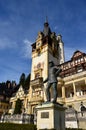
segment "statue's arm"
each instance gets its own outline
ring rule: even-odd
[[[57,68],[56,75],[57,77],[61,71],[62,73],[62,69],[60,67],[58,70]]]

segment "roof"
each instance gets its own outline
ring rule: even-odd
[[[69,62],[70,62],[75,59],[82,55],[82,56],[86,56],[86,53],[84,53],[78,50],[76,50],[73,54],[73,55],[70,59],[70,60],[64,62],[64,63],[57,65],[59,66],[67,64]]]
[[[82,55],[82,56],[86,55],[86,53],[84,53],[78,50],[76,50],[73,55],[71,59],[73,60],[74,59]]]

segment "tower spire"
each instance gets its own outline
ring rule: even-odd
[[[46,23],[48,23],[48,17],[46,16],[45,24]]]
[[[46,15],[46,20],[44,24],[44,27],[43,32],[44,36],[49,36],[51,34],[51,30],[48,23],[48,19]]]

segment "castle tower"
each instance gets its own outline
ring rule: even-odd
[[[49,68],[48,63],[52,60],[55,64],[56,65],[60,64],[64,62],[64,49],[63,45],[62,38],[60,35],[58,36],[53,32],[51,32],[51,30],[47,21],[44,24],[44,28],[42,32],[38,32],[38,33],[35,43],[32,44],[32,62],[31,73],[30,90],[30,97],[29,102],[31,110],[31,113],[33,113],[34,109],[35,106],[41,102],[45,102],[43,101],[46,100],[44,94],[44,90],[45,86],[43,86],[43,82],[42,81],[48,77],[48,72]]]

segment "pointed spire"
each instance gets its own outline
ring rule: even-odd
[[[44,26],[48,26],[49,25],[48,22],[48,18],[47,15],[45,21]]]
[[[44,28],[43,32],[44,36],[47,36],[51,34],[51,30],[48,23],[48,19],[46,15],[46,20],[44,24]]]
[[[46,23],[48,23],[48,17],[46,16],[45,24]]]

